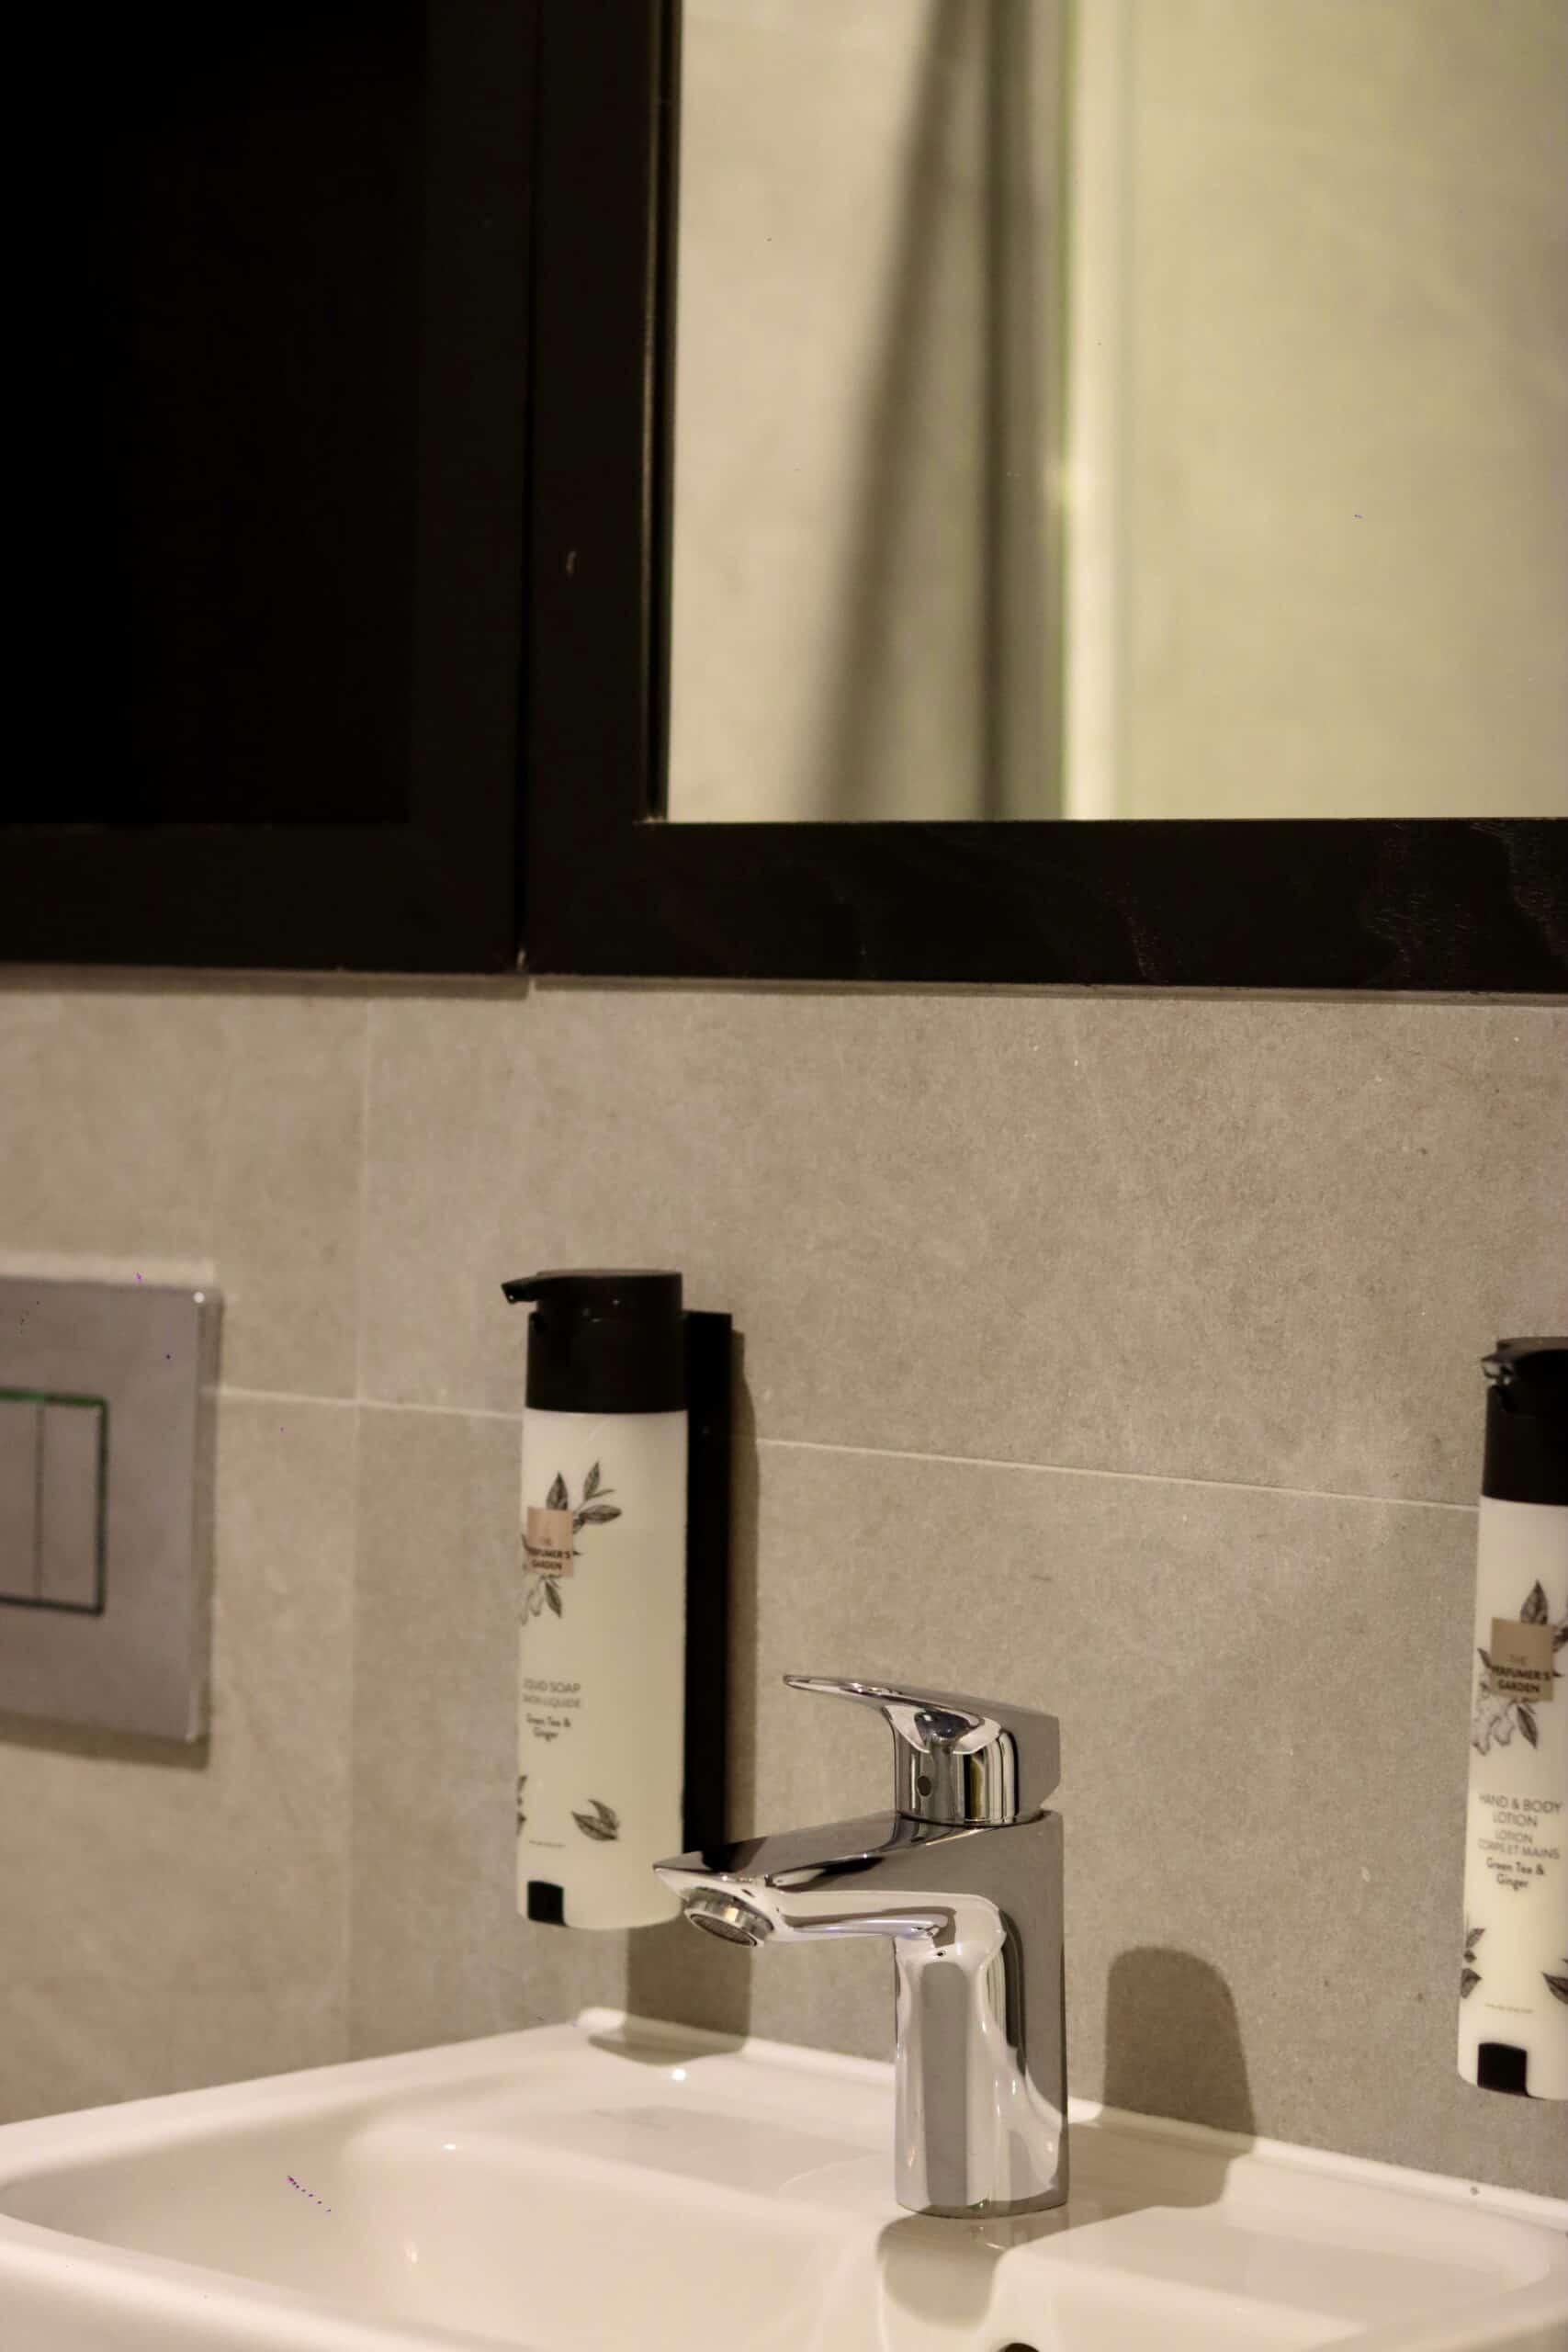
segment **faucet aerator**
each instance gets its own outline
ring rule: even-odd
[[[691,1924],[722,1940],[750,1948],[760,1947],[772,1932],[772,1921],[740,1898],[699,1890],[682,1897],[684,1915]]]

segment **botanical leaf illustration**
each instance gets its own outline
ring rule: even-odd
[[[1461,1970],[1460,1995],[1461,1999],[1466,1998],[1482,1979],[1480,1972],[1472,1964],[1476,1948],[1485,1933],[1483,1926],[1467,1927],[1465,1931],[1463,1963]]]
[[[618,1839],[620,1826],[618,1815],[600,1799],[590,1798],[589,1803],[592,1809],[591,1814],[573,1812],[573,1820],[582,1834],[596,1842],[612,1842]]]
[[[553,1511],[570,1511],[574,1534],[585,1526],[604,1524],[622,1517],[622,1508],[603,1498],[614,1490],[604,1486],[601,1463],[593,1462],[583,1481],[583,1503],[574,1508],[564,1475],[558,1472],[548,1489],[545,1508]],[[524,1621],[538,1616],[547,1607],[557,1618],[564,1617],[564,1606],[554,1563],[550,1567],[534,1572],[523,1603]],[[523,1547],[525,1569],[534,1569],[525,1535]]]
[[[595,1502],[579,1509],[573,1515],[574,1532],[585,1525],[607,1523],[619,1518],[623,1514],[618,1505],[604,1502]]]
[[[1530,1700],[1517,1700],[1497,1691],[1493,1684],[1494,1662],[1487,1649],[1478,1646],[1477,1653],[1482,1670],[1477,1678],[1472,1711],[1471,1746],[1479,1753],[1486,1756],[1494,1746],[1508,1746],[1517,1727],[1529,1746],[1538,1748],[1540,1736]],[[1551,1626],[1554,1651],[1568,1643],[1568,1612],[1561,1624],[1551,1624],[1549,1603],[1542,1584],[1537,1579],[1519,1611],[1520,1623]],[[1553,1668],[1553,1680],[1562,1679],[1560,1670]]]
[[[1489,1680],[1483,1677],[1479,1687],[1472,1715],[1472,1746],[1482,1755],[1488,1754],[1493,1745],[1510,1745],[1517,1720],[1515,1702],[1510,1699],[1499,1696],[1492,1690]]]
[[[1559,2001],[1568,2005],[1568,1974],[1557,1976],[1542,1971],[1544,1981],[1551,1994]],[[1568,1970],[1568,1956],[1564,1957],[1563,1966]]]

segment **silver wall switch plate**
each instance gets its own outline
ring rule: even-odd
[[[0,1388],[0,1600],[97,1613],[103,1607],[107,1454],[107,1409],[105,1398]]]
[[[28,1392],[0,1393],[0,1599],[31,1603],[38,1596],[39,1565],[39,1473],[41,1453],[42,1403]]]
[[[214,1291],[151,1284],[0,1277],[0,1713],[191,1742],[206,1731],[211,1429],[209,1401],[215,1376],[219,1300]]]

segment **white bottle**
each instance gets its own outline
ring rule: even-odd
[[[504,1285],[508,1299],[533,1302],[523,1437],[516,1904],[525,1917],[576,1928],[626,1928],[670,1919],[679,1909],[651,1869],[682,1847],[688,1442],[682,1278],[673,1272],[586,1271],[544,1274]]]
[[[1490,1384],[1479,1530],[1473,1646],[1463,1937],[1459,2018],[1459,2071],[1481,2088],[1568,2100],[1568,1687],[1562,1663],[1568,1634],[1568,1339],[1502,1340],[1484,1366]]]

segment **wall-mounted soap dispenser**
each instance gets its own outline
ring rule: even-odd
[[[729,1318],[685,1314],[679,1272],[581,1269],[507,1282],[505,1297],[531,1305],[523,1431],[517,1905],[527,1918],[576,1928],[628,1928],[672,1917],[678,1906],[653,1875],[651,1864],[682,1846],[692,1819],[722,1817]],[[701,1705],[688,1706],[688,1683],[701,1683]]]
[[[1501,1340],[1483,1366],[1489,1383],[1479,1529],[1472,1656],[1463,1945],[1460,1985],[1459,2067],[1462,2077],[1484,2089],[1568,2100],[1568,1338]]]

